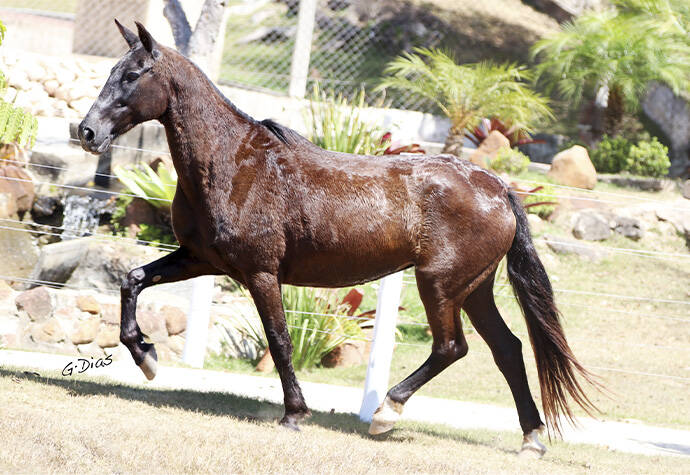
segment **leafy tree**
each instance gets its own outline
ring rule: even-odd
[[[685,0],[617,0],[618,7],[603,11],[587,13],[570,22],[564,24],[560,32],[537,42],[532,48],[531,56],[540,60],[536,68],[536,76],[544,80],[549,91],[556,90],[565,98],[577,104],[584,98],[591,99],[597,97],[598,102],[605,104],[603,132],[613,137],[618,134],[625,110],[632,112],[636,111],[650,81],[660,81],[668,85],[676,94],[688,90],[690,83],[690,43],[686,32],[688,7],[682,5]]]
[[[496,64],[489,62],[458,65],[452,57],[442,51],[416,47],[415,53],[405,53],[389,63],[385,71],[388,75],[378,88],[390,87],[412,92],[432,100],[451,121],[451,129],[443,151],[459,155],[466,129],[477,125],[482,118],[499,118],[514,130],[530,131],[537,124],[553,117],[546,98],[533,91],[528,84],[533,77],[525,67],[512,64]]]
[[[35,140],[37,128],[37,121],[32,115],[20,108],[15,107],[3,99],[0,99],[0,143],[5,144],[11,144],[21,147],[32,147]],[[0,70],[0,97],[3,97],[7,87],[7,83],[5,75]],[[6,29],[4,25],[0,20],[0,44],[3,42]]]

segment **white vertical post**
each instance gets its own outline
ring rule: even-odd
[[[382,278],[379,284],[377,305],[372,344],[364,389],[364,393],[359,416],[362,421],[370,422],[374,413],[385,397],[388,387],[390,368],[395,340],[395,332],[399,305],[403,281],[403,271]]]
[[[291,65],[289,90],[288,92],[291,97],[303,98],[305,96],[309,67],[312,38],[315,20],[316,6],[316,0],[300,0],[298,18],[298,23]]]
[[[192,290],[186,328],[186,336],[182,359],[185,364],[195,367],[203,368],[208,336],[208,329],[210,318],[210,309],[213,297],[214,283],[214,276],[203,276],[192,279]]]

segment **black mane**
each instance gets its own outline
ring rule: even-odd
[[[286,136],[286,132],[292,132],[288,130],[288,129],[271,119],[265,119],[258,122],[266,127],[270,131],[284,144],[288,145],[288,141]]]

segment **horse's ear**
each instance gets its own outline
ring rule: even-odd
[[[160,50],[157,43],[143,25],[139,22],[135,21],[138,31],[139,37],[146,51],[147,51],[156,59],[161,55]]]
[[[134,48],[139,42],[139,39],[136,34],[124,26],[115,18],[114,21],[119,30],[123,37],[126,41],[130,48]]]

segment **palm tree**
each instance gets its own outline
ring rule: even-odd
[[[554,89],[565,98],[577,105],[584,98],[597,98],[597,103],[605,107],[603,128],[603,132],[611,136],[617,135],[625,111],[633,112],[637,110],[648,85],[652,80],[666,83],[677,94],[687,89],[690,82],[690,44],[687,40],[687,35],[682,35],[683,25],[674,14],[673,3],[677,0],[618,0],[619,9],[588,13],[562,26],[561,32],[537,42],[531,50],[532,59],[537,58],[541,61],[536,67],[536,77],[545,79],[548,92]]]
[[[432,100],[451,121],[451,128],[443,151],[460,155],[464,135],[467,128],[476,126],[482,118],[499,118],[513,130],[532,131],[533,126],[553,117],[547,99],[531,90],[526,81],[532,80],[529,71],[523,67],[512,64],[499,65],[488,62],[459,65],[447,54],[439,50],[416,48],[414,53],[405,53],[388,64],[384,72],[389,75],[380,84],[379,89],[388,87],[414,93]]]

